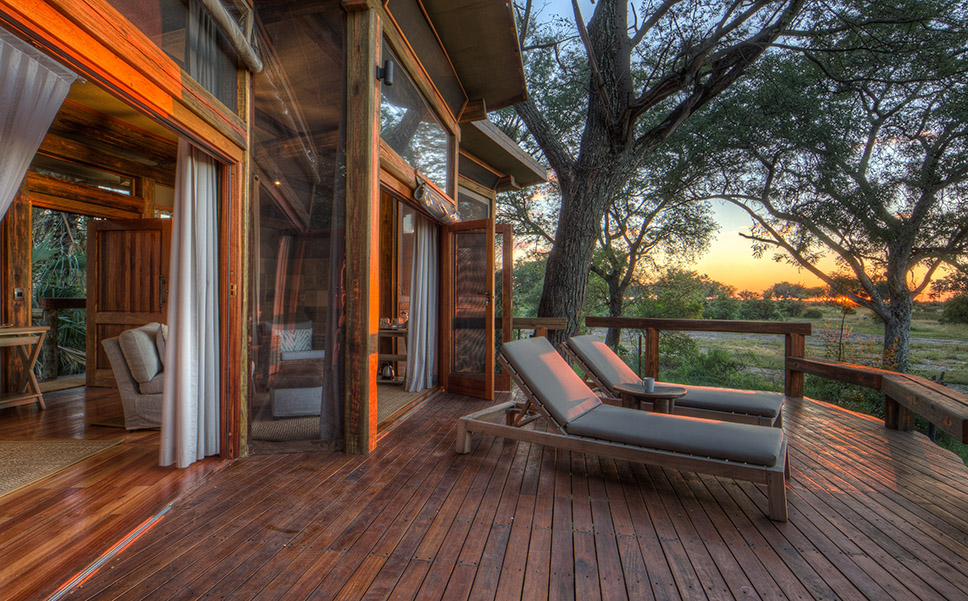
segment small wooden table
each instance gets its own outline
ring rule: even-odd
[[[24,362],[23,366],[24,372],[16,388],[17,392],[0,394],[0,407],[16,406],[36,402],[41,409],[45,409],[45,405],[41,391],[33,370],[39,356],[43,342],[49,328],[45,326],[35,327],[0,327],[0,348],[7,347],[20,347]]]
[[[653,392],[647,392],[641,384],[619,384],[614,387],[620,393],[624,407],[640,409],[642,401],[651,401],[655,413],[673,413],[676,399],[686,395],[686,389],[678,386],[662,385],[655,385]]]

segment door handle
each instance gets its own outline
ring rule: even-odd
[[[167,287],[167,280],[163,274],[159,274],[159,308],[164,307],[167,301],[168,288]]]

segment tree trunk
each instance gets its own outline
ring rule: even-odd
[[[609,317],[620,317],[623,315],[626,287],[609,282],[609,297],[608,301]],[[608,346],[612,348],[616,348],[620,338],[621,328],[608,328],[605,341]]]
[[[624,165],[628,163],[620,157],[611,156],[592,167],[577,168],[570,185],[562,185],[561,207],[554,245],[548,257],[542,294],[538,309],[538,317],[566,317],[568,327],[563,331],[549,332],[549,338],[556,347],[566,338],[577,333],[580,327],[591,262],[604,213],[611,199],[611,192],[626,174]],[[604,149],[596,153],[592,151],[591,156],[605,156]]]
[[[884,322],[884,360],[885,368],[901,372],[907,372],[909,359],[910,331],[913,309],[913,299],[910,295],[902,296],[891,298],[888,317]]]

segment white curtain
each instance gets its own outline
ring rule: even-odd
[[[202,458],[219,452],[219,380],[218,273],[218,162],[184,140],[179,140],[172,236],[171,269],[168,317],[169,326],[163,403],[160,464],[184,467]]]
[[[405,387],[408,392],[416,392],[433,386],[435,382],[437,339],[439,261],[438,254],[438,231],[436,225],[422,216],[416,216],[416,230],[414,255],[411,281],[407,368]]]
[[[57,63],[14,35],[0,28],[0,148],[3,154],[0,160],[0,220],[4,216],[16,195],[27,170],[51,124],[68,93],[70,86],[77,77],[73,72]]]

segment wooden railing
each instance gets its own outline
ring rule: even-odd
[[[811,334],[811,324],[807,322],[785,322],[620,318],[586,317],[586,326],[596,328],[636,329],[644,331],[646,341],[644,375],[658,377],[659,331],[695,331],[785,335],[785,395],[803,397],[804,374],[809,374],[882,391],[885,398],[885,427],[898,430],[912,430],[914,413],[920,415],[961,442],[968,443],[968,396],[938,383],[921,377],[870,367],[828,360],[805,358],[805,337]]]
[[[534,336],[546,336],[549,331],[566,329],[567,325],[566,318],[519,317],[518,317],[512,318],[512,328],[515,339],[520,339],[523,331],[532,331]]]
[[[784,393],[788,396],[803,397],[804,372],[790,368],[789,358],[803,358],[805,354],[805,337],[811,334],[811,323],[805,322],[711,320],[608,317],[586,317],[586,326],[590,328],[613,328],[642,330],[645,334],[645,356],[643,370],[645,376],[658,378],[659,364],[659,332],[664,331],[693,331],[756,334],[783,335],[785,339],[785,358],[786,356]]]

